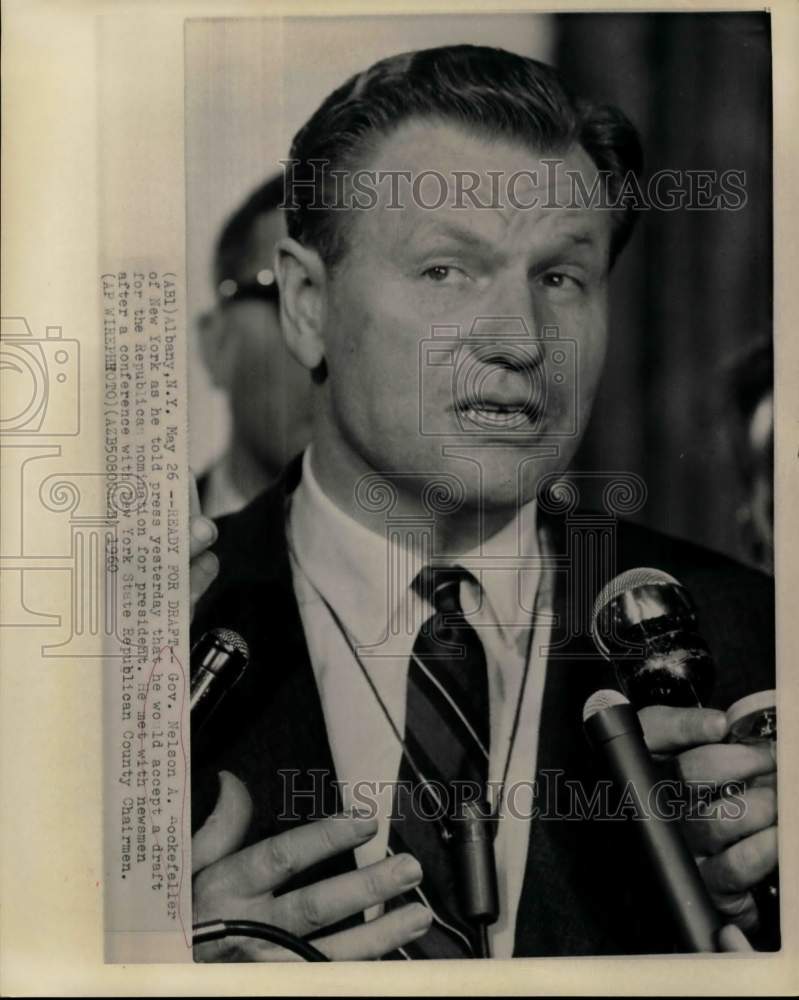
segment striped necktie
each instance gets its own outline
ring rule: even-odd
[[[423,883],[413,892],[391,902],[394,906],[420,899],[433,910],[434,920],[429,933],[401,949],[407,958],[465,958],[477,954],[477,931],[464,918],[458,895],[457,876],[452,852],[445,841],[451,816],[458,802],[485,796],[489,754],[489,698],[486,659],[481,640],[463,615],[459,595],[461,581],[474,578],[462,567],[436,569],[426,566],[415,579],[412,587],[434,607],[434,614],[422,625],[412,650],[407,679],[404,744],[389,833],[389,852],[414,854],[423,868]]]

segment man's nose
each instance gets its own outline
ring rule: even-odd
[[[538,369],[544,363],[544,355],[541,343],[529,337],[523,339],[517,338],[506,338],[499,335],[489,340],[473,339],[466,345],[469,351],[471,360],[487,367],[492,367],[512,373],[528,374]]]
[[[529,334],[534,335],[541,317],[537,315],[537,311],[527,269],[520,262],[498,277],[486,291],[479,304],[482,322],[489,324],[493,321],[499,327],[504,324],[515,322],[525,326]]]
[[[466,339],[468,348],[474,357],[484,364],[515,372],[524,372],[538,367],[544,360],[542,347],[536,328],[536,318],[530,293],[526,283],[521,290],[517,281],[508,283],[488,300],[481,303],[481,315],[476,317]]]

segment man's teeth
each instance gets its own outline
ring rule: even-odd
[[[475,405],[470,405],[462,408],[461,411],[464,416],[484,426],[488,425],[502,427],[516,421],[519,415],[525,408],[521,405],[512,405],[504,406],[484,404],[479,406]]]

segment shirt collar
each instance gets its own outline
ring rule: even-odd
[[[310,446],[303,456],[301,481],[292,495],[288,532],[293,556],[317,593],[331,606],[357,643],[364,645],[380,642],[388,630],[388,624],[406,616],[411,584],[424,564],[417,551],[402,544],[387,532],[385,537],[359,523],[335,504],[323,491],[314,474]],[[538,586],[536,509],[535,502],[522,507],[514,518],[481,546],[452,561],[473,572],[478,584],[469,609],[467,599],[463,601],[465,613],[482,604],[485,616],[503,632],[509,627],[528,627],[530,622],[529,595],[535,595]]]

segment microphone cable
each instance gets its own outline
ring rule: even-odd
[[[233,936],[253,938],[280,946],[309,962],[327,962],[331,960],[314,946],[301,938],[275,925],[249,920],[211,920],[192,925],[192,942],[195,946]]]

